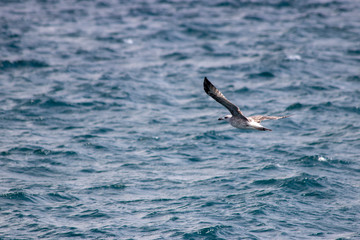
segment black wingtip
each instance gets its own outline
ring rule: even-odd
[[[207,78],[206,76],[204,79],[204,86],[205,84],[208,85],[212,83],[207,79]]]
[[[203,85],[204,89],[204,91],[208,94],[210,90],[209,87],[210,82],[207,78],[206,76],[204,79]]]

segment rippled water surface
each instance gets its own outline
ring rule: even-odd
[[[189,1],[166,0],[132,1],[110,0],[67,1],[47,0],[0,0],[0,238],[5,239],[270,239],[360,239],[360,1],[282,1],[278,0],[260,1],[241,0]],[[273,132],[239,130],[217,120],[229,112],[204,93],[202,83],[205,75],[246,114],[292,115],[288,119],[262,122]]]

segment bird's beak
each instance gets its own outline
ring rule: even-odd
[[[224,120],[224,118],[218,118],[218,120]]]

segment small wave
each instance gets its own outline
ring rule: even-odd
[[[171,60],[178,61],[185,60],[189,58],[190,57],[186,55],[186,54],[178,52],[174,52],[174,53],[167,54],[162,56],[163,59],[166,60]]]
[[[242,87],[242,88],[235,90],[234,93],[239,94],[244,94],[248,93],[249,94],[253,94],[254,92],[254,90],[250,90],[250,89],[246,87]]]
[[[215,226],[214,226],[202,228],[192,233],[185,233],[183,236],[184,239],[196,239],[200,238],[211,239],[225,239],[220,237],[223,235],[227,235],[227,236],[231,233],[232,227],[230,226],[221,225],[217,225]]]
[[[267,164],[269,165],[266,165],[262,167],[261,166],[261,171],[265,170],[268,171],[277,170],[280,168],[276,165],[272,164]]]
[[[300,110],[303,109],[308,108],[309,110],[318,112],[319,111],[339,111],[339,110],[344,112],[355,113],[360,114],[360,108],[356,106],[342,106],[336,105],[330,102],[326,102],[317,104],[304,104],[297,102],[286,107],[286,111]]]
[[[56,107],[74,107],[73,105],[63,101],[58,100],[51,98],[46,99],[48,100],[43,101],[40,105],[40,106],[45,108]]]
[[[58,202],[65,202],[69,201],[80,200],[74,196],[67,194],[54,193],[50,193],[48,194],[47,195],[47,199],[51,201]]]
[[[75,215],[75,216],[72,217],[77,218],[91,218],[89,219],[98,218],[109,218],[109,216],[107,214],[103,213],[97,209],[93,210],[87,210]]]
[[[307,197],[312,197],[320,199],[330,199],[334,197],[336,195],[331,191],[322,191],[317,190],[313,191],[310,191],[302,194],[302,196]]]
[[[309,156],[305,156],[303,157],[290,160],[288,161],[297,164],[299,164],[304,167],[310,167],[317,166],[322,165],[320,166],[335,167],[339,167],[335,165],[339,165],[337,164],[345,165],[349,165],[347,164],[351,163],[343,160],[337,160],[331,159],[325,156],[317,155],[313,155]]]
[[[115,130],[111,128],[101,127],[99,128],[95,129],[91,132],[94,134],[104,134],[109,132],[113,132]]]
[[[109,149],[108,148],[102,145],[94,143],[84,141],[85,143],[84,142],[84,147],[88,147],[96,150],[101,150],[105,151]],[[81,142],[80,140],[79,142]]]
[[[52,177],[56,174],[59,173],[53,168],[51,168],[43,166],[37,166],[35,167],[9,167],[9,171],[16,173],[30,175],[28,176],[41,177]]]
[[[217,39],[219,34],[219,32],[215,31],[215,30],[200,26],[191,24],[181,24],[180,27],[182,27],[182,33],[190,37],[195,37],[201,39]]]
[[[70,103],[57,99],[44,95],[39,95],[41,96],[36,96],[33,98],[27,99],[23,99],[13,108],[22,113],[25,111],[23,110],[28,110],[30,115],[37,113],[38,113],[39,109],[35,109],[35,108],[48,109],[56,108],[58,113],[68,113],[72,111],[72,109],[76,107],[76,106]]]
[[[0,198],[11,200],[19,201],[23,201],[34,202],[31,196],[26,193],[22,191],[16,191],[12,192],[4,193],[0,194]]]
[[[66,151],[50,150],[42,147],[36,146],[26,146],[24,147],[15,147],[10,149],[6,151],[1,152],[1,154],[6,155],[19,154],[24,155],[22,154],[33,155],[44,156],[59,155],[63,155],[66,157],[74,155],[77,155],[77,152],[71,151]]]
[[[315,189],[320,188],[324,188],[325,186],[321,183],[326,179],[324,178],[323,178],[312,176],[304,173],[299,176],[297,176],[286,178],[273,178],[261,180],[256,180],[252,183],[256,185],[271,186],[276,186],[283,189],[288,190],[293,190],[301,192],[304,191],[315,188]]]
[[[336,105],[331,102],[325,102],[323,103],[311,105],[309,109],[313,111],[331,111],[331,112],[335,111],[339,111],[339,110],[344,112],[360,114],[360,108],[355,106],[342,106]]]
[[[74,136],[73,139],[80,140],[84,140],[96,138],[98,137],[97,135],[89,134],[86,134],[82,135]]]

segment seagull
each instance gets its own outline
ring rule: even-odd
[[[239,107],[230,102],[205,76],[203,85],[205,92],[210,96],[216,101],[221,104],[225,107],[230,111],[231,115],[227,115],[217,120],[224,120],[229,122],[233,127],[241,129],[253,129],[261,131],[271,131],[273,130],[263,127],[260,123],[261,121],[266,120],[273,120],[286,118],[290,116],[266,116],[260,115],[245,117],[241,111],[240,111]]]

